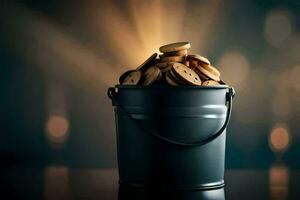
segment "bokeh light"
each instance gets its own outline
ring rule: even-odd
[[[289,133],[285,124],[277,124],[271,131],[271,132],[269,136],[269,144],[271,149],[275,152],[281,152],[285,151],[288,147],[290,143],[290,137]]]
[[[143,51],[146,55],[144,57],[152,54],[154,50],[158,49],[161,43],[161,21],[162,23],[161,16],[162,6],[161,1],[157,0],[148,1],[148,2],[141,0],[128,0],[128,5],[130,12],[131,16],[135,23],[138,37],[141,39],[141,46],[143,47]]]
[[[60,144],[64,142],[67,139],[69,127],[69,123],[65,116],[51,116],[48,120],[46,126],[47,134],[50,141],[56,144]]]
[[[235,86],[236,90],[241,88],[239,86],[241,82],[247,78],[249,71],[249,63],[246,57],[240,53],[238,52],[230,52],[224,54],[219,61],[217,66],[218,66],[222,74],[222,79],[226,80],[229,84]]]
[[[277,9],[279,10],[273,10],[268,13],[265,22],[264,29],[265,37],[269,44],[270,44],[275,47],[280,47],[292,33],[292,27],[291,14],[286,10],[281,10]]]
[[[86,15],[89,17],[86,20],[90,23],[89,25],[93,32],[99,36],[104,35],[105,41],[101,41],[101,45],[105,45],[112,53],[115,59],[120,65],[120,67],[125,66],[137,65],[142,62],[149,55],[145,53],[145,50],[141,44],[140,39],[137,32],[128,19],[128,16],[126,16],[118,4],[113,1],[89,1],[87,4],[87,11]],[[102,9],[105,7],[107,9]]]
[[[270,194],[271,200],[284,200],[288,199],[288,195],[289,179],[289,171],[288,169],[285,165],[281,164],[275,164],[270,168],[269,172],[269,176]]]

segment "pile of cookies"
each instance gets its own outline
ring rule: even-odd
[[[120,76],[119,80],[120,84],[125,85],[142,85],[146,86],[156,84],[166,84],[174,86],[178,85],[213,86],[225,84],[220,78],[220,72],[214,67],[213,67],[208,59],[202,56],[196,54],[194,55],[188,55],[188,51],[191,47],[190,42],[179,42],[165,45],[159,48],[159,52],[163,53],[158,56],[157,52],[152,55],[143,63],[136,69],[127,71]]]

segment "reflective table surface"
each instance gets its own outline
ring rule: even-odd
[[[239,200],[269,200],[275,200],[300,199],[300,171],[294,170],[290,170],[283,165],[274,165],[268,170],[240,170],[238,169],[226,170],[225,175],[225,187],[215,190],[199,191],[195,190],[193,191],[151,190],[140,188],[128,188],[124,186],[119,187],[118,180],[118,169],[74,169],[63,166],[50,166],[42,169],[25,167],[19,168],[2,168],[0,173],[1,177],[0,182],[1,194],[0,199],[44,199],[48,200],[57,199],[97,199],[102,200],[133,199],[195,199],[199,200],[204,199],[210,200],[214,199]]]

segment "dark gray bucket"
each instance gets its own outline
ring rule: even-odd
[[[226,85],[216,86],[206,86],[202,87],[196,86],[154,86],[150,87],[136,86],[124,86],[118,85],[114,88],[108,88],[108,95],[112,100],[115,110],[119,170],[120,184],[135,186],[143,186],[170,187],[178,189],[210,189],[224,187],[225,142],[226,136],[226,129],[231,115],[232,99],[234,95],[234,90]]]

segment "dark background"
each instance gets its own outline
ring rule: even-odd
[[[300,56],[300,37],[299,33],[300,19],[299,1],[293,0],[252,1],[248,0],[179,1],[92,1],[70,1],[48,0],[2,1],[0,5],[0,120],[0,162],[1,166],[34,166],[61,165],[79,168],[117,167],[113,109],[106,95],[106,89],[116,83],[120,74],[127,69],[135,68],[152,53],[158,51],[159,46],[170,42],[183,41],[190,41],[192,45],[191,51],[208,57],[215,66],[220,69],[224,80],[235,87],[237,93],[234,103],[233,115],[228,129],[226,163],[226,168],[259,168],[268,169],[274,163],[280,162],[290,169],[300,169]]]

